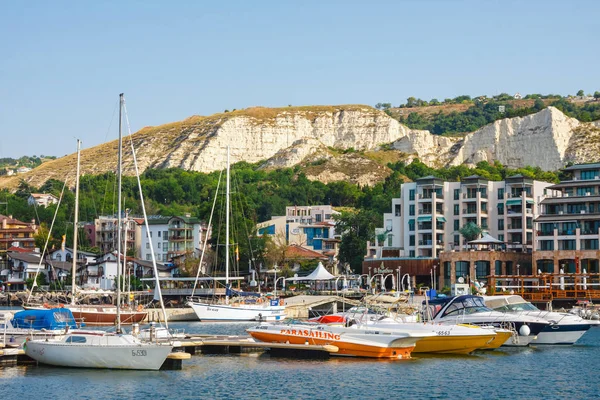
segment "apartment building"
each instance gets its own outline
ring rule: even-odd
[[[555,185],[549,187],[547,195],[541,202],[541,214],[535,219],[536,227],[534,261],[538,272],[547,273],[559,273],[561,269],[566,273],[582,273],[584,269],[589,273],[599,273],[600,205],[600,163],[573,165],[562,170],[568,174],[568,178]]]
[[[334,262],[337,258],[338,251],[340,240],[340,236],[335,233],[335,223],[333,216],[339,213],[333,209],[331,205],[318,205],[314,206],[287,206],[285,216],[275,216],[270,220],[257,224],[257,234],[262,235],[266,234],[271,236],[278,241],[283,241],[288,245],[293,245],[300,246],[307,249],[319,252],[328,257],[330,262]]]
[[[104,254],[112,252],[117,250],[117,216],[101,216],[94,220],[94,231],[93,235],[88,232],[91,242]],[[127,237],[126,245],[127,249],[138,249],[140,244],[141,225],[144,219],[127,218],[122,220],[123,226],[122,235]]]
[[[139,259],[148,261],[152,259],[152,255],[150,242],[154,251],[157,262],[165,262],[192,252],[197,253],[201,248],[201,244],[204,240],[204,236],[207,235],[207,228],[203,226],[200,220],[192,217],[189,214],[184,216],[160,217],[152,217],[148,219],[149,232],[144,224],[141,225],[140,243],[139,252]]]
[[[475,175],[464,178],[461,182],[448,182],[433,176],[422,177],[415,182],[402,185],[400,197],[392,199],[392,212],[384,214],[384,227],[377,229],[375,241],[368,244],[367,251],[367,258],[403,257],[412,258],[438,258],[441,251],[460,251],[466,248],[467,243],[458,230],[469,223],[474,223],[494,237],[504,242],[507,250],[531,253],[533,249],[534,219],[538,213],[536,205],[543,198],[545,191],[552,184],[535,180],[519,175],[510,176],[503,181],[490,181],[480,176]]]

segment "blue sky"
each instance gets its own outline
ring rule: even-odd
[[[600,57],[598,41],[600,1],[454,1],[450,0],[394,1],[260,1],[22,1],[0,0],[0,158],[39,154],[61,156],[75,151],[75,137],[82,138],[84,149],[117,138],[113,116],[119,93],[125,93],[132,130],[179,120],[195,115],[208,115],[228,109],[250,107],[325,104],[375,104],[379,102],[404,103],[409,95],[425,99],[508,92],[573,94],[581,88],[590,93],[600,89]]]

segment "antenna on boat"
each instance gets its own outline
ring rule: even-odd
[[[80,152],[81,140],[77,139],[77,157],[76,180],[75,207],[74,210],[74,223],[73,246],[72,279],[71,301],[71,305],[75,305],[76,284],[77,258],[78,228],[78,224],[79,190],[80,162]]]
[[[119,120],[118,159],[117,173],[118,181],[118,200],[117,223],[117,273],[116,277],[117,291],[117,300],[116,304],[117,310],[117,333],[121,333],[120,309],[121,303],[121,283],[120,279],[121,275],[121,263],[120,259],[121,255],[121,228],[122,220],[121,215],[122,187],[122,114],[124,99],[124,95],[122,92],[119,96]]]

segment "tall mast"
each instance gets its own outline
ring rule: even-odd
[[[76,180],[75,205],[74,214],[74,226],[73,245],[72,276],[71,305],[75,305],[76,279],[77,252],[78,232],[78,218],[79,196],[79,187],[80,165],[80,149],[81,141],[77,138],[77,157]]]
[[[230,201],[230,150],[228,145],[227,147],[227,159],[226,182],[226,237],[225,252],[226,256],[225,263],[225,267],[226,299],[226,304],[228,304],[229,298],[227,291],[229,288],[229,237]]]
[[[120,273],[121,263],[120,259],[121,255],[121,228],[122,220],[121,215],[122,189],[121,191],[122,181],[121,173],[122,171],[122,113],[124,97],[122,92],[119,96],[119,129],[118,152],[118,164],[117,168],[118,186],[118,201],[117,224],[117,273],[116,277],[117,291],[117,301],[116,305],[117,309],[117,333],[121,333],[120,309],[121,303],[121,290]]]

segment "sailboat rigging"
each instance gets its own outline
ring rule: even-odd
[[[230,282],[230,191],[230,152],[228,145],[227,150],[226,183],[225,220],[226,225],[225,240],[225,282],[226,290],[224,303],[216,303],[204,301],[194,297],[189,298],[187,304],[194,310],[200,321],[245,321],[258,320],[273,321],[285,319],[285,307],[280,299],[265,299],[256,294],[258,297],[254,302],[241,298],[236,301],[232,301],[231,296],[232,292]],[[218,189],[215,197],[218,195]]]
[[[173,348],[174,344],[169,342],[155,343],[145,342],[130,334],[124,334],[121,330],[121,319],[120,302],[117,302],[117,329],[115,334],[103,331],[92,331],[74,330],[65,335],[58,338],[28,341],[24,347],[27,355],[39,362],[51,365],[73,367],[96,368],[157,370],[161,367]],[[122,169],[121,158],[122,123],[120,116],[119,125],[119,177]],[[119,231],[121,219],[121,185],[119,185]],[[117,272],[117,299],[120,300],[120,291],[119,272]],[[120,115],[124,105],[123,93],[119,95]],[[153,265],[156,282],[158,286],[158,275],[155,261]],[[119,244],[117,258],[120,267],[120,246]]]

